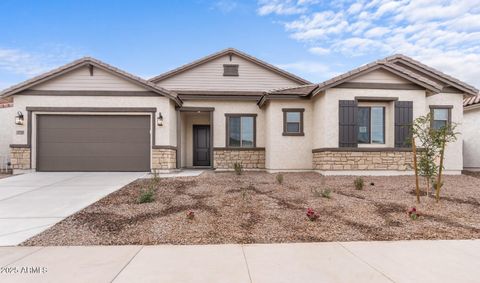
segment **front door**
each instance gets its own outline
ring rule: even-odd
[[[193,125],[193,166],[210,166],[210,125]]]

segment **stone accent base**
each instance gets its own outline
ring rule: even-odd
[[[388,170],[401,171],[412,170],[413,166],[413,153],[408,151],[389,151],[381,152],[359,151],[322,151],[313,153],[313,168],[316,170]]]
[[[152,148],[152,170],[164,170],[175,169],[176,167],[176,150],[174,149],[158,149],[154,148],[153,150]]]
[[[30,157],[31,159],[30,151],[32,150],[29,148],[20,147],[16,147],[14,148],[10,148],[10,156],[11,168],[15,170],[20,169],[24,170],[31,169],[30,163],[31,165]]]
[[[265,150],[250,150],[220,149],[214,149],[214,168],[219,169],[234,169],[234,163],[238,162],[242,164],[244,169],[265,169]]]

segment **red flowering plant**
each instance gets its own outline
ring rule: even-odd
[[[409,216],[412,220],[417,220],[420,215],[421,214],[417,211],[416,207],[413,207],[411,208],[407,211]]]
[[[312,208],[308,208],[306,214],[307,217],[312,221],[318,220],[319,216]]]
[[[188,218],[186,219],[192,220],[194,219],[195,215],[194,211],[188,211],[186,217]]]

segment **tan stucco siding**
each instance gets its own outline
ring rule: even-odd
[[[320,123],[325,126],[319,127],[315,126],[315,131],[313,143],[313,148],[333,148],[338,147],[339,139],[339,129],[338,125],[339,121],[339,100],[354,100],[356,96],[375,97],[397,97],[401,101],[413,101],[413,111],[414,117],[426,114],[425,110],[426,106],[425,94],[425,90],[392,90],[370,89],[357,89],[334,88],[327,90],[325,94],[318,94],[324,97],[315,98],[313,104],[315,121],[314,124]],[[385,103],[386,109],[386,142],[385,147],[394,145],[394,140],[393,133],[394,123],[393,119],[394,111],[393,102]],[[361,146],[368,147],[366,145]]]
[[[161,127],[155,124],[155,135],[156,145],[165,145],[176,146],[176,142],[171,144],[169,125],[175,125],[175,121],[170,121],[170,113],[175,110],[169,99],[164,97],[129,97],[77,96],[67,96],[69,97],[55,96],[25,95],[20,95],[15,97],[14,112],[21,111],[25,117],[25,121],[24,125],[15,125],[14,131],[25,131],[23,135],[16,135],[14,132],[13,141],[14,144],[27,144],[27,125],[31,122],[32,132],[32,164],[35,165],[35,157],[36,115],[32,115],[32,121],[28,121],[27,107],[72,107],[77,108],[82,107],[103,108],[136,108],[153,107],[157,108],[157,113],[161,111],[164,118],[164,126]],[[121,112],[117,113],[87,112],[76,113],[77,114],[101,114],[112,115],[119,114],[136,115],[140,114],[149,115],[152,113],[137,113]],[[38,113],[50,113],[48,112],[35,112]],[[59,114],[56,111],[51,114]],[[69,114],[67,111],[62,113]]]
[[[429,105],[449,105],[453,106],[451,113],[451,122],[457,124],[456,132],[463,133],[463,98],[462,94],[456,93],[441,93],[435,95],[429,96],[426,100],[427,104],[425,109],[425,113],[429,113],[430,109]],[[457,141],[448,144],[445,153],[445,170],[450,171],[461,171],[463,168],[463,156],[462,152],[463,148],[463,137],[461,133],[458,137]]]
[[[0,108],[0,162],[2,162],[2,158],[6,158],[9,156],[10,146],[13,142],[14,131],[15,125],[15,117],[17,113],[13,107],[6,108]]]
[[[70,90],[96,90],[105,91],[109,90],[124,91],[146,91],[145,88],[98,68],[94,68],[92,77],[90,74],[89,68],[83,67],[76,70],[74,70],[61,76],[35,86],[31,89],[38,90],[61,90],[65,91]]]
[[[257,114],[256,121],[256,147],[265,147],[265,111],[257,106],[255,101],[185,101],[183,106],[188,107],[211,107],[215,108],[213,115],[214,117],[214,138],[213,147],[226,147],[226,120],[225,113],[236,114]]]
[[[232,57],[232,61],[230,61],[230,57],[227,55],[211,61],[158,82],[158,85],[168,89],[179,90],[235,90],[262,91],[279,88],[293,87],[300,84],[273,72],[256,64],[234,55]],[[239,76],[223,76],[223,64],[239,64]]]
[[[393,83],[406,84],[410,84],[411,82],[400,77],[385,70],[379,69],[374,71],[373,71],[363,75],[355,78],[349,81],[350,82],[355,82],[376,83]]]
[[[467,169],[471,169],[480,170],[480,107],[465,111],[464,112],[463,135],[463,146],[464,168]]]
[[[313,135],[312,120],[313,114],[311,101],[301,100],[271,100],[266,107],[266,123],[268,126],[265,131],[266,139],[266,154],[265,165],[268,170],[308,170],[312,169],[312,141]],[[283,136],[283,108],[304,108],[304,136]]]

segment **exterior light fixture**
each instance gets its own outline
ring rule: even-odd
[[[157,119],[157,125],[159,126],[163,126],[163,117],[161,113],[160,111]]]
[[[19,125],[23,125],[24,123],[24,117],[22,113],[22,112],[18,111],[17,114],[17,116],[15,118],[15,124]]]

